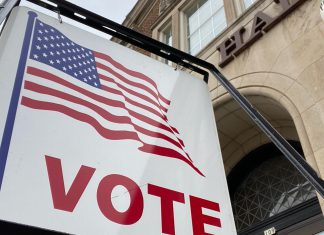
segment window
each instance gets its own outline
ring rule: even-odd
[[[278,156],[264,162],[258,167],[253,170],[237,189],[233,198],[233,209],[238,232],[256,223],[278,214],[310,199],[316,197],[315,191],[308,181],[297,171],[295,167],[291,164],[282,156]]]
[[[172,25],[170,24],[162,30],[160,36],[160,41],[170,46],[172,46],[173,45],[172,40],[173,40],[172,33]],[[165,59],[163,59],[163,62],[169,65],[172,65],[172,62]]]
[[[242,1],[243,5],[243,9],[245,10],[255,3],[257,1],[255,0],[244,0]]]
[[[235,0],[235,4],[238,15],[242,14],[245,10],[246,10],[256,2],[258,1],[256,0]]]
[[[223,0],[199,0],[193,5],[185,12],[187,17],[187,31],[188,49],[190,54],[194,55],[198,53],[202,49],[210,42],[227,26],[225,14]]]
[[[261,232],[274,226],[279,234],[282,229],[282,231],[303,222],[306,218],[314,218],[321,213],[315,190],[311,185],[299,172],[281,153],[273,144],[266,144],[249,153],[243,160],[237,164],[228,177],[228,180],[234,217],[238,234],[240,235],[253,234],[264,234]],[[302,153],[300,144],[292,141],[291,143],[298,152]],[[310,220],[309,226],[316,226],[310,224],[314,223]],[[316,228],[314,232],[323,231]],[[293,233],[282,233],[288,235]]]
[[[163,37],[162,40],[164,43],[170,46],[172,46],[172,30],[171,25],[169,26],[163,31],[162,36]]]
[[[236,10],[237,16],[241,15],[243,13],[255,3],[258,1],[256,0],[235,0],[234,3]]]

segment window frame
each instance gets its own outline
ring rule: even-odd
[[[163,25],[158,29],[158,37],[157,37],[159,41],[166,44],[167,45],[172,46],[174,45],[174,32],[172,22],[172,17],[168,19],[167,19]],[[171,45],[170,44],[166,42],[166,31],[169,31],[170,29],[171,35]],[[172,61],[170,61],[164,58],[159,57],[159,59],[161,62],[166,64],[172,66]]]
[[[181,38],[180,49],[187,52],[191,54],[190,52],[189,33],[189,21],[188,12],[189,12],[198,5],[197,1],[189,1],[181,7],[179,8],[180,14],[180,32]],[[225,1],[228,1],[226,0],[219,0],[222,1],[222,7],[221,7],[217,10],[196,29],[197,30],[201,29],[202,26],[207,23],[211,20],[213,24],[213,19],[221,9],[224,13],[225,19],[225,23],[226,25],[219,31],[221,32],[216,33],[213,31],[213,35],[209,42],[199,47],[201,48],[191,55],[196,56],[200,53],[216,38],[224,31],[226,30],[226,29],[229,25],[228,13],[226,7]],[[201,38],[199,35],[199,40],[200,46],[201,44]],[[197,11],[203,4],[200,6],[194,11],[193,12]],[[212,0],[207,0],[204,4],[210,1]]]
[[[253,3],[250,5],[246,7],[244,1],[245,0],[233,0],[235,6],[237,18],[238,17],[241,15],[250,8],[258,2],[260,0],[253,0]]]

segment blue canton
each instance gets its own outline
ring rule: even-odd
[[[101,86],[95,62],[95,59],[92,51],[73,42],[64,35],[54,28],[36,19],[33,40],[31,49],[30,58],[55,68],[73,77],[94,87],[100,88]]]

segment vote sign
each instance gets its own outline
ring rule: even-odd
[[[12,13],[1,38],[0,47],[0,64],[2,75],[0,79],[0,132],[2,136],[0,150],[0,219],[7,221],[74,234],[224,234],[236,234],[212,107],[207,86],[200,80],[143,55],[58,20],[26,8],[18,7]]]

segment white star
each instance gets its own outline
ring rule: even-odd
[[[48,30],[47,29],[43,30],[46,32],[44,33],[48,33]]]
[[[54,61],[52,60],[48,61],[51,63],[49,64],[54,64]]]
[[[50,53],[53,57],[54,53],[51,51],[50,52]]]
[[[49,37],[53,40],[54,40],[54,37],[52,36]]]
[[[76,52],[75,49],[72,49],[73,52]]]
[[[77,68],[77,65],[75,64],[72,65],[74,66],[72,67]]]
[[[43,53],[43,57],[45,57],[46,59],[47,55],[46,53],[45,53]]]
[[[63,46],[65,46],[65,44],[63,43],[60,44]]]
[[[61,68],[65,71],[67,70],[66,67]]]
[[[79,75],[75,72],[74,75],[77,76]]]
[[[56,63],[60,64],[61,63],[59,59],[58,60],[57,58]]]
[[[49,40],[48,37],[44,37],[44,38],[47,42]]]
[[[66,62],[66,59],[64,58],[62,58],[62,61]]]
[[[90,64],[90,61],[88,60],[85,62],[88,64]]]
[[[85,50],[82,46],[81,49],[83,52]]]
[[[62,50],[63,54],[66,54],[66,51],[64,50]]]
[[[56,46],[59,47],[60,47],[60,44],[57,43]]]
[[[49,29],[52,31],[50,32],[55,32],[55,30],[53,29]]]
[[[94,66],[90,67],[94,70],[95,70],[95,67]]]
[[[66,50],[70,53],[71,53],[71,50],[70,49]]]
[[[87,75],[88,71],[85,69],[84,70],[84,71]]]
[[[53,48],[54,48],[54,46],[51,42],[50,46]]]
[[[32,56],[36,59],[38,59],[38,55],[36,54],[35,54]]]
[[[79,71],[79,74],[82,75],[83,74],[82,71]]]
[[[88,57],[90,55],[87,53],[84,54]]]
[[[76,56],[80,59],[81,59],[81,56],[80,55]]]
[[[85,58],[85,55],[84,54],[80,55],[83,57],[81,58]]]
[[[86,82],[87,82],[87,79],[86,78],[82,79]]]
[[[37,37],[38,42],[39,41],[41,41],[43,40],[39,37]]]
[[[68,46],[70,46],[70,43],[68,42],[65,44]]]
[[[60,52],[58,51],[55,53],[58,55],[60,55]]]
[[[90,50],[89,52],[90,56],[92,53]]]
[[[73,58],[74,60],[78,60],[77,59],[74,55]]]
[[[99,85],[95,82],[94,85],[97,86]]]
[[[88,78],[89,80],[93,80],[92,79],[89,75]]]
[[[58,39],[60,39],[60,37],[58,36],[55,37]]]
[[[78,65],[79,63],[79,66],[83,66],[82,65],[79,61]]]
[[[61,35],[61,38],[64,39],[64,37],[65,36]]]
[[[86,65],[86,62],[83,61],[83,64]]]
[[[72,41],[71,44],[73,47],[75,45]]]
[[[69,65],[70,66],[68,66],[70,70],[73,68],[73,67]]]
[[[40,30],[37,31],[41,34],[42,34],[44,33]]]
[[[40,50],[42,48],[38,45],[36,45],[37,50]]]
[[[45,43],[43,46],[46,50],[48,47]]]
[[[77,48],[76,51],[79,52],[81,51]]]
[[[72,61],[71,57],[68,57],[68,60],[71,61]]]
[[[39,25],[42,26],[43,26],[43,23],[40,22]]]
[[[88,71],[91,72],[91,68],[88,68]]]

